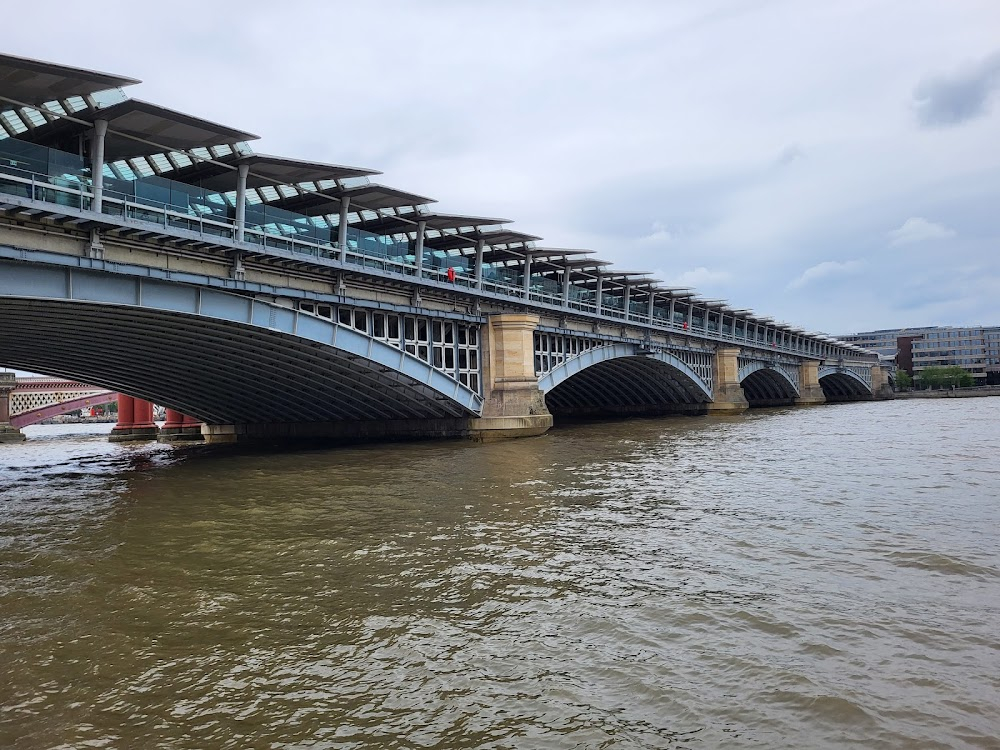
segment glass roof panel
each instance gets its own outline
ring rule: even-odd
[[[28,121],[36,127],[44,125],[47,121],[40,111],[34,108],[22,108],[21,111],[22,118],[27,118]]]
[[[122,102],[128,98],[120,88],[115,88],[102,91],[95,92],[89,96],[96,108],[106,108]]]
[[[89,108],[87,103],[81,96],[74,95],[64,100],[64,104],[70,113],[78,112]]]
[[[165,154],[154,154],[147,157],[147,158],[158,171],[163,172],[171,170],[173,167]]]
[[[43,103],[43,107],[46,109],[61,115],[67,114],[60,101],[55,100]]]
[[[18,116],[16,112],[12,110],[8,110],[0,113],[0,118],[2,118],[6,126],[12,133],[19,134],[25,132],[28,128]]]

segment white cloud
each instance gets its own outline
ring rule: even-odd
[[[652,224],[651,233],[639,239],[640,244],[653,245],[667,244],[673,240],[673,236],[663,223],[656,221]]]
[[[833,276],[842,276],[851,274],[863,267],[864,263],[861,259],[842,262],[832,261],[825,261],[808,268],[788,285],[788,289],[797,289],[821,279]]]
[[[701,266],[667,278],[662,272],[656,275],[663,278],[668,285],[672,286],[698,288],[725,283],[731,280],[732,276],[728,271],[711,270],[703,266]]]
[[[921,217],[910,217],[900,227],[887,233],[891,246],[898,246],[939,239],[947,239],[956,236],[956,232],[942,224],[932,222]]]

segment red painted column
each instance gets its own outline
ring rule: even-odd
[[[134,404],[134,428],[155,428],[156,426],[153,421],[153,403],[140,399],[135,399]]]
[[[201,421],[193,417],[186,415],[183,416],[185,426],[201,426]]]
[[[135,422],[134,414],[135,402],[135,398],[122,394],[118,394],[118,418],[116,428],[131,428]]]
[[[170,408],[166,408],[166,421],[161,429],[175,429],[183,427],[186,421],[187,417],[178,411]]]

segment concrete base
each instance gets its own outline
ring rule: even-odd
[[[827,401],[824,393],[819,385],[809,388],[803,388],[800,396],[794,400],[795,405],[812,405],[825,404]]]
[[[200,426],[171,427],[160,428],[157,440],[162,443],[187,442],[202,442],[204,439]]]
[[[706,404],[706,413],[710,415],[726,415],[739,414],[746,411],[749,407],[749,403],[745,397],[742,389],[738,384],[721,387],[717,387],[714,400]]]
[[[478,441],[487,441],[541,435],[552,426],[552,415],[545,414],[514,417],[496,417],[414,420],[396,420],[314,423],[287,423],[202,425],[202,435],[206,444],[226,444],[252,442],[312,440],[328,440],[348,443],[451,438],[466,438]]]
[[[26,436],[18,429],[9,424],[0,424],[0,443],[8,443],[21,442],[25,440]]]
[[[129,442],[156,441],[159,429],[155,427],[127,428],[114,428],[108,438],[109,442]]]

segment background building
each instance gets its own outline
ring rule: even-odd
[[[844,335],[836,338],[878,352],[881,357],[893,357],[898,368],[916,377],[926,367],[958,366],[969,372],[978,384],[1000,384],[1000,326],[946,327],[935,327],[888,329]]]

